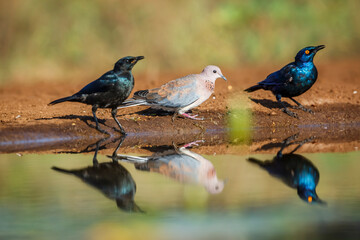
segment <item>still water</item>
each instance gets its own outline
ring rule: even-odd
[[[343,239],[360,237],[360,153],[357,151],[345,153],[312,153],[302,154],[285,150],[275,154],[227,155],[201,154],[196,153],[196,149],[201,149],[201,142],[182,147],[166,146],[159,148],[148,148],[149,154],[145,156],[137,153],[122,155],[120,147],[113,157],[99,154],[93,159],[93,154],[27,154],[20,156],[13,154],[0,155],[0,239],[220,239],[256,239],[260,238],[273,239]]]

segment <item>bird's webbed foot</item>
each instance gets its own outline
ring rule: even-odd
[[[282,109],[282,111],[292,117],[299,119],[299,116],[295,113],[291,111],[287,108],[286,107]]]

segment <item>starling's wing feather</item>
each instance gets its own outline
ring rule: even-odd
[[[90,83],[80,90],[77,94],[91,94],[95,93],[106,92],[112,89],[116,83],[116,82],[118,79],[113,71],[109,71],[96,80]]]
[[[267,76],[267,78],[261,82],[257,83],[260,85],[271,86],[277,86],[282,85],[288,82],[290,82],[293,76],[293,70],[297,67],[293,64],[295,63],[291,63],[287,65],[280,70],[273,73]]]
[[[173,108],[177,108],[187,106],[191,104],[200,98],[199,94],[197,92],[198,88],[197,87],[197,80],[195,75],[189,75],[172,81],[171,81],[163,85],[159,88],[152,89],[144,91],[139,91],[134,94],[134,98],[145,99],[148,104],[153,105],[159,105],[165,107]]]

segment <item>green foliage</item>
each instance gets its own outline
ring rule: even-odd
[[[249,143],[251,138],[251,123],[252,118],[250,109],[249,104],[246,100],[239,97],[237,97],[230,100],[229,104],[230,108],[228,115],[228,125],[230,129],[230,141],[235,144],[245,143]]]
[[[360,21],[358,11],[360,4],[359,0],[284,0],[270,1],[264,0],[194,1],[190,0],[178,1],[155,0],[150,2],[138,0],[128,1],[105,0],[89,1],[82,0],[76,1],[67,0],[59,1],[40,0],[36,1],[8,1],[0,0],[1,36],[0,43],[0,82],[10,79],[30,79],[71,77],[73,72],[93,71],[98,72],[111,67],[116,60],[126,55],[145,55],[148,60],[136,68],[140,71],[146,69],[153,71],[181,68],[197,69],[209,64],[227,65],[235,68],[245,62],[256,63],[266,63],[272,61],[284,61],[292,58],[299,49],[308,45],[323,44],[327,45],[327,57],[360,54]]]

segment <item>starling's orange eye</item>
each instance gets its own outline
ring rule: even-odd
[[[310,195],[308,198],[308,202],[311,203],[313,199],[312,198]],[[307,49],[307,51],[308,51],[308,50]]]
[[[306,50],[305,53],[306,54],[308,55],[310,52],[309,50]]]

